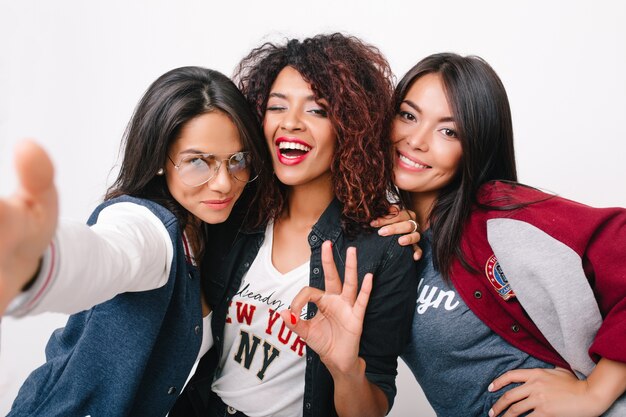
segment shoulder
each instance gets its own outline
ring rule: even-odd
[[[399,245],[398,240],[399,235],[385,236],[379,236],[376,229],[360,232],[356,237],[346,240],[345,250],[350,246],[355,246],[357,249],[357,254],[359,261],[363,260],[367,263],[376,263],[379,268],[386,268],[391,265],[404,264],[410,265],[414,264],[413,257],[413,248]]]
[[[99,219],[102,212],[106,210],[107,213],[115,213],[120,216],[135,214],[143,214],[148,216],[153,215],[168,229],[171,227],[176,228],[178,224],[177,218],[171,211],[159,204],[151,200],[129,196],[126,195],[102,202],[93,212],[88,221],[89,225],[95,224]]]
[[[527,234],[517,234],[516,230],[531,228],[537,232],[548,235],[574,249],[579,253],[584,250],[590,240],[600,232],[604,230],[622,230],[622,236],[626,227],[626,210],[622,208],[597,208],[541,191],[524,185],[498,182],[491,182],[482,187],[478,196],[478,203],[488,205],[487,207],[480,207],[473,211],[470,220],[469,230],[473,230],[471,224],[485,222],[490,232],[497,229],[502,229],[502,236],[518,240]]]

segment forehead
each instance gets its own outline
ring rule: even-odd
[[[308,97],[314,95],[310,85],[295,68],[288,66],[280,71],[273,84],[270,90],[270,94],[275,93],[281,94],[285,96],[302,97]]]
[[[219,154],[234,153],[242,150],[242,142],[237,128],[228,115],[218,110],[215,110],[195,117],[186,122],[182,127],[178,136],[170,146],[170,155],[176,155],[182,153],[214,153]]]
[[[451,114],[451,110],[446,93],[442,78],[439,74],[431,73],[419,78],[412,84],[403,100],[410,101],[419,106],[422,112],[431,112],[440,114],[445,113],[447,117]]]

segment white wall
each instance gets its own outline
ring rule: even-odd
[[[137,101],[150,82],[167,70],[184,65],[203,65],[231,74],[236,63],[250,49],[265,40],[288,36],[304,36],[326,31],[342,31],[357,35],[382,48],[399,77],[424,55],[441,51],[480,55],[493,65],[507,87],[513,111],[520,180],[596,206],[626,206],[626,166],[622,162],[626,148],[626,135],[623,128],[626,112],[626,9],[622,2],[580,1],[394,1],[365,0],[300,2],[279,0],[270,2],[160,1],[134,1],[110,0],[105,2],[0,0],[0,196],[12,192],[15,182],[11,163],[12,147],[20,137],[36,137],[50,152],[56,164],[62,216],[85,220],[115,176],[110,172],[116,162],[119,139]],[[20,384],[30,370],[43,361],[43,346],[53,328],[63,325],[64,316],[49,316],[3,321],[0,362],[0,412],[6,411]],[[391,416],[434,415],[416,393],[419,389],[404,366],[399,379],[399,396]]]

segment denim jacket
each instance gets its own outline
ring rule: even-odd
[[[387,397],[390,409],[396,392],[395,383],[397,359],[407,342],[414,312],[417,293],[416,271],[411,249],[397,245],[397,236],[382,237],[374,232],[368,233],[363,232],[353,238],[346,237],[341,226],[342,205],[338,200],[334,200],[313,227],[307,239],[311,249],[309,286],[324,289],[324,278],[321,261],[321,245],[326,239],[332,242],[335,261],[342,280],[344,271],[346,250],[350,245],[357,248],[359,281],[368,272],[374,273],[374,285],[366,313],[360,347],[360,356],[366,361],[366,377],[382,389]],[[210,277],[208,300],[214,309],[212,327],[215,345],[202,359],[194,375],[169,416],[202,416],[206,414],[212,384],[218,362],[223,350],[223,335],[229,302],[239,289],[243,277],[250,267],[263,242],[265,228],[248,233],[244,233],[236,240],[219,273]],[[322,417],[335,416],[333,380],[329,372],[313,349],[306,349],[305,389],[303,404],[303,417]],[[310,303],[307,310],[308,318],[312,318],[318,309]]]
[[[110,300],[85,311],[70,316],[65,327],[54,331],[46,347],[46,363],[31,373],[21,388],[8,416],[82,417],[89,415],[93,417],[110,416],[154,417],[165,416],[173,405],[196,360],[202,342],[202,322],[200,278],[197,269],[186,261],[178,221],[171,212],[151,201],[124,196],[103,203],[94,212],[88,222],[89,226],[96,223],[101,210],[112,204],[127,201],[147,207],[163,222],[172,240],[174,252],[169,279],[164,286],[150,291],[123,293]]]

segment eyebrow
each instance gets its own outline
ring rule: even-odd
[[[199,150],[195,149],[191,148],[193,149],[187,149],[179,152],[178,155],[185,155],[189,154],[194,155],[208,155],[223,156],[227,155],[231,156],[238,153],[243,152],[245,152],[242,150],[236,151],[232,153],[219,153],[203,152]]]
[[[274,97],[282,99],[288,99],[287,95],[284,94],[279,92],[271,92],[269,95],[269,97]],[[316,99],[314,95],[310,95],[306,97],[305,96],[305,100],[310,101],[316,101]]]
[[[412,108],[416,111],[421,114],[423,113],[420,107],[415,103],[410,100],[403,100],[402,103],[407,105]],[[454,123],[455,121],[453,117],[449,116],[450,117],[444,117],[439,119],[438,122],[452,122]]]

